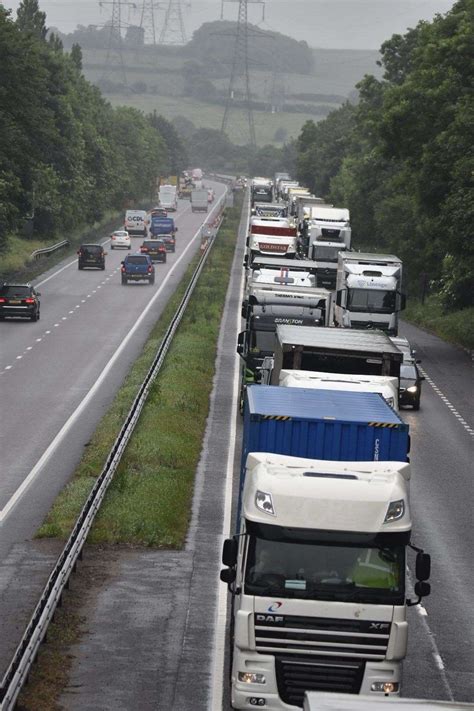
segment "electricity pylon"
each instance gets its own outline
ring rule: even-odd
[[[249,144],[256,147],[256,140],[254,120],[251,99],[249,65],[248,42],[249,33],[248,20],[248,4],[257,4],[264,5],[263,0],[222,0],[222,7],[224,2],[239,2],[237,27],[235,35],[235,41],[233,59],[227,99],[223,118],[222,122],[221,131],[225,132],[228,127],[230,114],[234,106],[235,94],[239,78],[243,77],[243,103],[246,109],[249,135]]]
[[[122,27],[126,26],[122,23],[122,7],[136,8],[136,4],[127,0],[101,0],[99,3],[100,7],[111,6],[111,12],[110,31],[104,70],[102,79],[106,77],[116,70],[117,66],[120,74],[120,79],[124,87],[127,88],[127,79],[123,57]]]
[[[172,45],[182,45],[186,44],[187,40],[184,24],[181,2],[181,0],[169,0],[163,26],[159,38],[159,44]]]
[[[158,9],[162,3],[156,2],[153,0],[143,0],[141,11],[140,27],[144,30],[145,43],[156,45],[156,30],[155,9]]]

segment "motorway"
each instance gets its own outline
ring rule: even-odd
[[[178,228],[176,253],[168,255],[167,264],[156,264],[156,279],[154,287],[142,282],[121,286],[120,270],[124,250],[108,250],[105,270],[77,270],[77,259],[66,260],[36,280],[35,285],[41,293],[41,320],[37,322],[7,320],[0,323],[0,470],[2,474],[0,481],[0,676],[3,673],[57,553],[57,544],[31,541],[57,494],[71,476],[92,434],[142,347],[150,331],[200,245],[200,227],[206,216],[192,213],[190,202],[180,200],[176,217]],[[216,193],[211,215],[217,212],[217,201],[225,191],[223,184],[213,183]],[[133,249],[138,249],[142,239],[133,237]],[[104,234],[103,244],[110,245]]]
[[[226,635],[227,592],[219,580],[221,539],[231,531],[232,504],[235,495],[242,425],[235,406],[238,359],[234,351],[239,324],[244,226],[229,281],[228,298],[222,325],[210,413],[196,485],[191,526],[184,551],[112,551],[106,560],[103,554],[89,549],[73,586],[83,603],[80,613],[87,619],[81,640],[69,650],[74,660],[68,684],[59,702],[68,711],[87,709],[136,709],[138,698],[141,711],[156,709],[171,711],[218,711],[229,709]],[[432,554],[432,595],[424,600],[424,606],[409,609],[410,640],[408,656],[404,666],[403,696],[474,702],[474,614],[471,601],[474,585],[472,508],[474,436],[472,361],[466,353],[411,325],[403,324],[401,330],[415,348],[425,375],[420,411],[402,410],[401,415],[410,426],[412,440],[411,459],[412,465],[411,504],[415,525],[413,542]],[[94,427],[91,422],[87,433],[85,429],[67,443],[77,460]],[[115,320],[106,331],[104,322],[96,334],[106,349]],[[59,465],[52,466],[48,461],[48,486],[54,486],[54,473],[60,471]],[[108,402],[95,396],[100,413]],[[15,518],[21,521],[22,500],[15,510]],[[45,496],[37,485],[35,497]],[[33,503],[28,514],[34,519]],[[105,278],[98,272],[98,284]],[[123,359],[130,362],[132,353]]]
[[[220,711],[229,709],[226,629],[229,597],[219,578],[221,538],[233,530],[231,502],[235,501],[241,437],[241,420],[236,414],[237,374],[236,335],[240,326],[239,312],[243,248],[243,229],[230,276],[228,298],[222,324],[210,414],[196,484],[192,519],[185,551],[114,551],[108,561],[90,549],[75,583],[77,597],[84,600],[81,613],[87,620],[81,641],[69,650],[74,660],[68,686],[61,697],[60,705],[69,711],[80,711],[84,708],[126,710],[135,708],[139,697],[141,710],[162,709],[168,711]],[[412,437],[412,509],[415,521],[414,542],[433,554],[432,594],[422,606],[409,609],[410,640],[408,657],[404,666],[403,696],[463,701],[474,701],[474,615],[470,601],[474,583],[472,556],[474,545],[471,510],[473,445],[472,388],[471,360],[466,353],[415,327],[404,323],[401,330],[416,348],[429,381],[424,382],[421,411],[402,410],[402,416],[410,425]]]

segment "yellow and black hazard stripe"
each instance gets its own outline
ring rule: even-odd
[[[376,422],[370,422],[369,421],[368,426],[374,427],[385,428],[397,428],[400,426],[396,423],[392,423]]]
[[[268,415],[266,416],[262,416],[262,419],[269,420],[277,420],[282,421],[289,420],[293,419],[289,416],[276,416]]]

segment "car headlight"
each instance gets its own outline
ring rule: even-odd
[[[416,393],[417,391],[417,386],[415,385],[416,386],[411,386],[407,388],[407,392],[412,393]]]

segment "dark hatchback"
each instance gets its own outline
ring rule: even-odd
[[[149,256],[153,262],[161,262],[165,263],[167,256],[167,249],[165,244],[162,239],[155,239],[151,240],[145,240],[140,248],[140,252]]]
[[[414,410],[419,410],[420,406],[421,390],[421,383],[425,378],[420,373],[415,361],[402,363],[400,371],[399,404],[399,406],[412,406]]]
[[[28,318],[33,321],[40,320],[40,302],[39,298],[40,294],[29,284],[10,284],[4,283],[0,288],[0,321],[7,317],[19,317]]]
[[[105,257],[106,253],[102,245],[94,244],[82,244],[77,252],[78,256],[78,269],[81,270],[86,267],[95,267],[104,270],[105,268]]]
[[[174,235],[172,234],[167,234],[163,235],[159,235],[159,239],[162,240],[165,246],[167,252],[173,252],[174,254],[176,247],[176,240]]]

